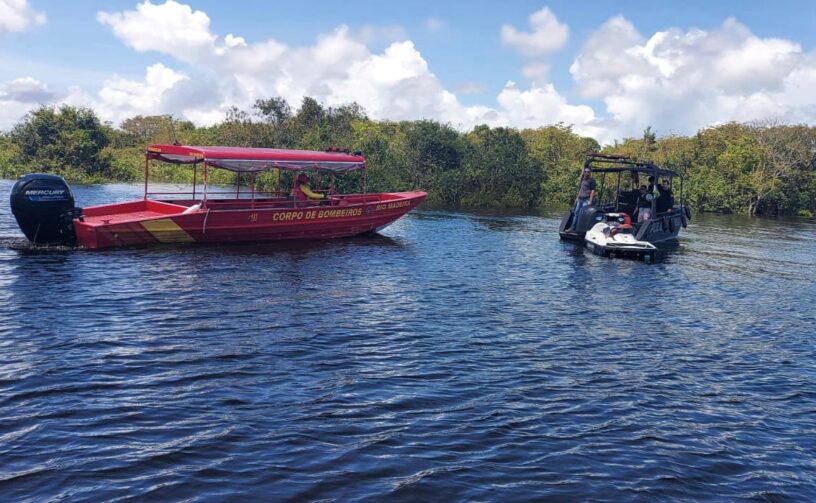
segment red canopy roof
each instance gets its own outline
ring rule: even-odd
[[[146,152],[147,158],[178,164],[188,164],[205,161],[209,165],[237,172],[255,172],[273,169],[296,170],[316,169],[337,172],[365,169],[365,159],[360,155],[352,155],[344,152],[328,151],[324,152],[316,151],[237,147],[165,145],[150,145]]]

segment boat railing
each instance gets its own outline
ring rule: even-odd
[[[249,199],[253,197],[258,198],[271,196],[276,197],[287,197],[289,194],[283,191],[267,191],[241,192],[234,190],[228,190],[220,191],[208,190],[206,194],[208,199],[214,198],[211,196],[232,196],[233,199]],[[193,199],[202,198],[204,194],[202,192],[182,191],[151,191],[147,193],[147,197],[156,196],[189,196]]]
[[[312,201],[297,201],[287,192],[275,190],[248,192],[238,192],[234,190],[208,190],[206,194],[206,201],[203,193],[199,192],[167,190],[163,191],[151,191],[147,193],[147,199],[152,201],[167,202],[184,206],[191,206],[198,203],[202,203],[213,210],[270,209],[301,208],[323,206],[341,206],[392,202],[396,200],[381,194],[331,194],[330,198]],[[317,192],[329,194],[327,190],[319,190]]]

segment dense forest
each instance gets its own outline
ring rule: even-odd
[[[67,106],[57,108],[44,106],[32,111],[9,131],[0,134],[0,175],[9,179],[31,171],[58,173],[75,182],[132,181],[142,178],[144,148],[151,143],[172,143],[308,149],[321,150],[334,145],[362,151],[367,158],[369,191],[428,190],[430,202],[459,207],[510,207],[565,206],[573,200],[584,154],[593,151],[629,155],[640,160],[648,160],[683,173],[686,199],[696,211],[774,215],[798,215],[812,217],[816,212],[816,127],[770,123],[730,123],[701,130],[696,135],[658,137],[649,127],[640,138],[629,138],[603,149],[594,139],[577,135],[569,125],[559,124],[521,130],[480,126],[463,133],[445,124],[428,120],[395,122],[371,120],[357,104],[328,108],[307,96],[296,111],[282,98],[258,100],[250,111],[231,109],[220,124],[201,128],[168,116],[138,116],[124,120],[118,128],[100,121],[92,110]],[[191,169],[157,165],[151,171],[151,177],[178,182],[191,180]],[[359,190],[360,178],[349,174],[340,188],[346,191]],[[236,183],[233,173],[221,172],[215,182]],[[275,183],[270,173],[261,184]]]

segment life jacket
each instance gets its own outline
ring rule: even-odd
[[[631,219],[628,214],[622,212],[621,217],[622,215],[623,222],[610,228],[609,237],[614,237],[616,234],[621,232],[626,233],[632,233],[633,227],[631,223]]]
[[[647,193],[639,196],[637,203],[637,208],[651,208],[652,206],[653,194]]]

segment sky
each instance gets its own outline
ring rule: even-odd
[[[219,122],[232,105],[248,111],[257,99],[281,96],[296,108],[306,95],[330,107],[357,101],[376,120],[433,119],[466,131],[478,124],[530,128],[562,123],[605,144],[640,135],[649,126],[660,136],[693,134],[699,129],[730,121],[816,124],[816,1],[667,1],[423,1],[236,1],[196,0],[94,1],[0,0],[0,130],[7,130],[38,105],[91,106],[103,120],[116,124],[135,115],[171,114],[203,126]]]

